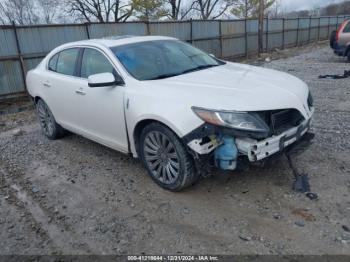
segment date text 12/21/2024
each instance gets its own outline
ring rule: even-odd
[[[143,255],[141,256],[129,256],[127,257],[128,261],[219,261],[219,257],[218,256],[204,255],[188,255],[190,256],[182,255]]]

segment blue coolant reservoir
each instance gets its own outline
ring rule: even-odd
[[[238,151],[236,146],[234,137],[227,136],[223,136],[221,140],[222,144],[218,147],[216,149],[214,153],[215,161],[216,166],[224,170],[234,170],[236,167],[236,162],[238,154]]]

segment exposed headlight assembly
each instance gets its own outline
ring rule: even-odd
[[[196,107],[192,107],[192,109],[196,114],[200,118],[204,121],[211,124],[221,126],[232,128],[245,131],[260,132],[268,132],[269,128],[261,118],[253,113],[244,112],[236,111],[219,111],[200,108]]]

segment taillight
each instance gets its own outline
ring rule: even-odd
[[[336,33],[335,40],[338,41],[339,37],[339,33],[341,32],[343,28],[347,23],[349,21],[345,21],[337,28]]]

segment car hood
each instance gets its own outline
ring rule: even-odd
[[[154,92],[163,97],[171,96],[172,98],[179,97],[182,104],[218,110],[253,111],[273,110],[278,109],[294,108],[300,111],[305,118],[309,118],[311,113],[307,105],[308,87],[303,81],[289,74],[274,70],[242,64],[228,62],[224,65],[207,69],[159,80],[147,81],[152,87]]]

